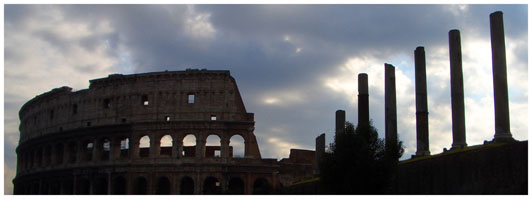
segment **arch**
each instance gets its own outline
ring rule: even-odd
[[[112,194],[115,195],[123,195],[127,193],[126,187],[127,189],[127,183],[126,179],[122,176],[117,176],[119,177],[115,177],[112,182]]]
[[[110,139],[106,138],[104,138],[102,142],[102,148],[100,156],[100,160],[105,161],[106,161],[110,160],[110,156],[111,144],[112,144]]]
[[[76,194],[82,195],[86,195],[90,194],[90,183],[88,179],[84,178],[79,178],[77,179],[76,188]]]
[[[206,139],[205,153],[205,157],[211,158],[214,157],[221,157],[221,139],[219,135],[215,134],[210,134]]]
[[[43,162],[44,162],[43,166],[49,166],[51,164],[51,160],[52,148],[50,145],[48,145],[44,147],[44,157]]]
[[[49,190],[50,186],[48,181],[43,181],[39,187],[38,181],[35,185],[34,183],[34,188],[36,188],[35,193],[34,191],[35,196],[36,194],[45,195],[49,194]]]
[[[269,194],[271,191],[271,187],[269,183],[266,179],[261,177],[256,179],[253,184],[253,194]]]
[[[60,181],[55,180],[50,182],[50,190],[49,194],[56,195],[62,194],[61,193],[61,185]]]
[[[138,176],[140,177],[135,178],[134,183],[134,194],[137,195],[146,195],[147,193],[147,188],[148,186],[146,178],[142,176]]]
[[[108,182],[106,177],[102,176],[98,176],[94,181],[93,186],[93,194],[100,195],[104,195],[108,194]]]
[[[93,157],[94,143],[91,141],[85,141],[83,144],[83,160],[86,161],[92,161]]]
[[[194,194],[194,181],[191,177],[187,176],[186,176],[182,178],[180,182],[180,194],[185,195],[189,195]]]
[[[34,195],[41,194],[45,194],[42,192],[40,192],[40,187],[38,182],[34,182],[31,189],[31,194]],[[45,183],[43,181],[43,187]]]
[[[130,144],[128,136],[120,139],[120,153],[119,157],[122,158],[128,158],[129,156],[129,152]]]
[[[244,181],[239,177],[234,177],[229,180],[227,193],[232,195],[243,194],[244,194]]]
[[[68,155],[67,163],[75,163],[77,160],[78,145],[77,142],[73,142],[75,141],[71,142],[67,145],[67,149]]]
[[[245,157],[245,140],[242,135],[236,134],[230,138],[229,146],[230,156],[230,157],[237,158],[241,158]]]
[[[64,144],[62,143],[57,143],[54,147],[55,165],[59,165],[63,163],[64,153]]]
[[[182,157],[195,157],[196,145],[196,136],[193,134],[187,134],[183,139],[183,144]]]
[[[150,141],[151,141],[149,136],[147,135],[143,135],[139,140],[139,157],[149,157],[150,145],[151,145]]]
[[[160,155],[165,156],[172,156],[173,139],[172,139],[171,135],[165,135],[161,137],[160,142]]]
[[[72,178],[67,178],[67,179],[62,181],[61,194],[68,195],[72,195],[73,193],[73,185],[74,183]]]
[[[203,194],[209,195],[212,194],[220,194],[221,192],[221,186],[220,182],[217,178],[210,176],[204,180],[203,189]]]
[[[155,194],[160,195],[169,195],[171,190],[171,184],[169,179],[165,176],[162,176],[158,178],[157,183],[156,190]]]

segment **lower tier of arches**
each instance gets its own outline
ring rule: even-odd
[[[174,171],[160,167],[139,167],[97,168],[86,168],[41,172],[23,176],[17,176],[14,181],[14,195],[44,195],[48,194],[59,195],[112,195],[131,194],[135,195],[174,194],[268,194],[278,186],[277,168],[273,167],[252,166],[248,167],[242,166],[229,167],[221,165],[214,166],[210,165],[197,167],[192,166],[180,171]]]

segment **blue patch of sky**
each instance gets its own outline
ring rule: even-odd
[[[413,61],[413,57],[409,57],[404,55],[399,55],[394,58],[390,64],[394,65],[396,68],[401,70],[408,78],[412,80],[413,84],[414,83],[415,75],[414,65]]]
[[[118,63],[114,65],[114,71],[118,72],[116,73],[129,74],[134,73],[135,68],[131,60],[132,59],[129,53],[125,52],[120,52],[119,57]]]

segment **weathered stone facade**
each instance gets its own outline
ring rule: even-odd
[[[17,175],[14,181],[14,194],[213,194],[220,193],[249,194],[278,188],[279,163],[274,159],[262,159],[254,132],[254,114],[247,113],[234,78],[226,71],[195,70],[189,69],[185,71],[148,73],[128,75],[113,74],[106,78],[91,80],[89,89],[74,91],[68,87],[57,88],[36,97],[25,104],[20,111],[20,141],[17,150],[18,157]],[[241,136],[245,142],[244,157],[239,158],[233,157],[230,139],[234,136]],[[183,139],[188,135],[193,135],[196,140],[196,147],[183,147]],[[206,146],[206,141],[208,136],[217,136],[220,140],[220,146]],[[161,146],[161,139],[168,134],[171,138],[172,146]],[[149,148],[140,147],[140,139],[149,137]]]

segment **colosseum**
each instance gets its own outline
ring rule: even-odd
[[[254,114],[247,112],[235,81],[228,71],[188,69],[186,71],[160,72],[127,75],[113,74],[105,78],[90,80],[89,88],[73,92],[69,87],[56,88],[32,99],[23,105],[19,113],[20,121],[20,138],[17,150],[17,173],[14,181],[14,194],[263,194],[314,175],[315,151],[291,149],[290,157],[279,160],[262,158],[254,131]],[[232,137],[240,137],[244,143],[243,156],[233,156]],[[218,146],[205,145],[208,136],[216,136],[220,141]],[[195,146],[183,145],[186,137],[195,138]]]

